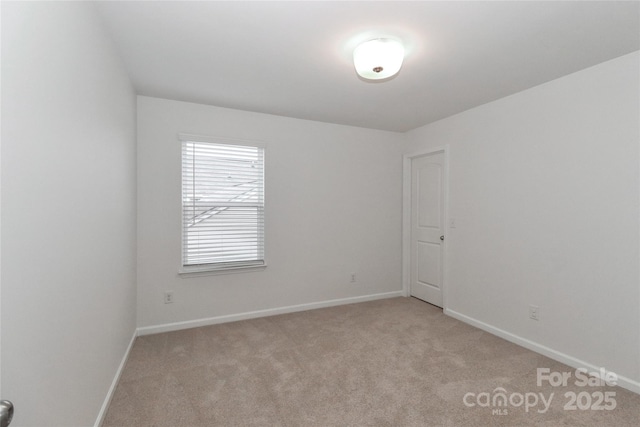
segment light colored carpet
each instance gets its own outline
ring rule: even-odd
[[[522,426],[640,426],[640,396],[617,387],[580,387],[575,384],[575,370],[444,315],[440,309],[412,298],[394,298],[140,337],[136,341],[104,422],[103,427],[148,426],[322,426],[480,426],[499,425]],[[580,405],[611,406],[596,402],[604,391],[616,393],[614,410],[564,409],[569,400],[564,393],[582,393]],[[537,368],[547,368],[552,372],[570,372],[572,376],[566,387],[537,386]],[[533,393],[548,400],[553,392],[550,408],[543,414],[544,405],[541,401],[527,411],[519,396],[534,402]],[[501,386],[510,400],[505,406],[492,405],[491,400]]]

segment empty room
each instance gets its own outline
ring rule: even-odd
[[[0,67],[0,427],[288,426],[638,426],[640,418],[640,1],[2,1]]]

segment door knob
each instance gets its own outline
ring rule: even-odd
[[[441,241],[444,241],[444,235],[441,235],[440,238]]]
[[[13,415],[14,411],[14,407],[11,401],[5,400],[0,400],[0,427],[8,427],[11,422]]]

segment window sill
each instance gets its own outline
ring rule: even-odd
[[[265,270],[268,265],[264,264],[258,265],[233,266],[223,267],[197,267],[193,268],[185,267],[179,268],[178,275],[182,278],[188,278],[206,276],[214,275],[233,274],[254,272]]]

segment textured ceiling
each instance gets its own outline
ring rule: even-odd
[[[306,2],[212,2],[166,1],[126,2],[98,2],[97,6],[122,56],[138,94],[320,121],[394,131],[406,131],[613,58],[640,49],[640,2],[542,2],[425,2]],[[358,42],[381,36],[400,38],[408,49],[401,73],[389,81],[372,83],[357,78],[351,60],[352,50]]]

